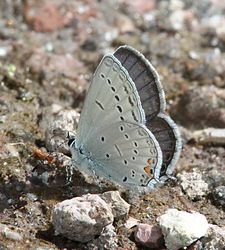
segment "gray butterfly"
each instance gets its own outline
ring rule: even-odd
[[[171,174],[179,157],[181,149],[181,142],[179,130],[171,118],[164,113],[166,104],[163,90],[157,73],[153,67],[141,53],[128,46],[120,46],[113,55],[106,55],[100,63],[95,73],[87,95],[81,115],[76,137],[70,139],[68,143],[70,147],[75,164],[83,171],[93,176],[105,177],[118,184],[132,186],[143,186],[153,187],[158,180],[164,179]]]

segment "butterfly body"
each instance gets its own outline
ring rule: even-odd
[[[179,132],[175,124],[172,120],[162,113],[165,109],[165,102],[164,93],[160,84],[158,76],[156,72],[149,62],[138,52],[132,48],[127,46],[122,46],[112,55],[106,55],[100,63],[94,75],[86,97],[80,120],[78,127],[76,138],[70,145],[73,158],[77,166],[88,174],[105,177],[113,181],[122,185],[134,186],[150,186],[163,175],[167,175],[167,171],[171,172],[179,155],[181,146]],[[161,130],[157,130],[158,125]],[[162,138],[165,137],[166,141]]]

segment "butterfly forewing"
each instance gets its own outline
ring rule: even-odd
[[[81,119],[78,128],[78,140],[84,143],[89,140],[89,136],[106,126],[107,126],[113,122],[126,120],[127,121],[143,124],[145,121],[145,116],[134,84],[124,68],[120,64],[116,58],[112,56],[105,56],[98,67],[95,73],[87,95],[81,115]]]
[[[149,120],[155,117],[160,112],[164,112],[166,105],[164,92],[160,83],[158,74],[152,65],[146,59],[141,53],[134,49],[128,46],[122,46],[118,48],[114,54],[116,58],[120,61],[123,67],[127,70],[135,85],[138,91],[138,94],[141,100],[142,106],[145,111],[146,119]]]

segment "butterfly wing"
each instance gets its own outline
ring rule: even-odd
[[[85,166],[84,170],[88,168],[89,174],[91,167],[94,174],[98,176],[104,176],[120,184],[127,185],[147,186],[153,177],[156,179],[159,178],[162,161],[162,154],[159,145],[155,139],[153,134],[143,125],[139,125],[123,121],[113,123],[107,127],[102,128],[98,133],[90,137],[84,150],[92,153],[89,156],[89,160],[84,159],[81,166]]]
[[[134,83],[127,71],[115,57],[111,55],[104,57],[95,73],[87,95],[78,128],[76,143],[75,147],[77,152],[76,157],[81,159],[83,170],[87,169],[90,174],[90,167],[98,175],[106,176],[119,183],[125,183],[140,185],[147,185],[152,178],[154,173],[154,179],[159,177],[162,161],[162,155],[161,150],[154,136],[145,125],[145,114],[143,109]]]
[[[154,135],[156,138],[159,144],[162,151],[163,156],[163,160],[161,169],[160,176],[169,175],[171,175],[175,166],[176,163],[179,158],[182,146],[180,133],[179,130],[176,125],[171,118],[167,115],[161,113],[151,121],[147,122],[147,126]]]
[[[160,82],[159,77],[155,69],[150,63],[141,53],[134,49],[128,46],[120,46],[114,54],[116,58],[120,61],[122,65],[128,72],[135,85],[141,100],[141,103],[146,115],[146,120],[150,120],[157,116],[160,112],[164,112],[165,108],[166,108],[165,95]]]
[[[82,111],[80,121],[78,127],[78,141],[80,138],[84,144],[89,138],[89,133],[93,134],[97,130],[101,130],[101,127],[108,126],[112,122],[125,120],[143,124],[145,121],[145,115],[135,86],[125,69],[122,69],[121,65],[117,59],[113,55],[108,55],[103,58],[98,67],[93,77]]]
[[[159,143],[161,150],[162,150],[163,160],[160,176],[167,175],[171,174],[178,159],[180,154],[181,148],[181,139],[179,131],[176,125],[171,118],[163,113],[165,110],[166,105],[164,92],[161,85],[158,74],[152,65],[145,58],[141,53],[134,49],[128,46],[120,46],[114,54],[120,61],[122,65],[126,68],[136,87],[141,101],[141,103],[146,115],[146,125],[149,130],[153,133]]]

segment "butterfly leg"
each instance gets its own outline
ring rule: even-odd
[[[75,167],[76,168],[75,162],[72,158],[69,165],[67,163],[66,168],[66,185],[68,185],[72,183],[72,178],[74,171]]]

